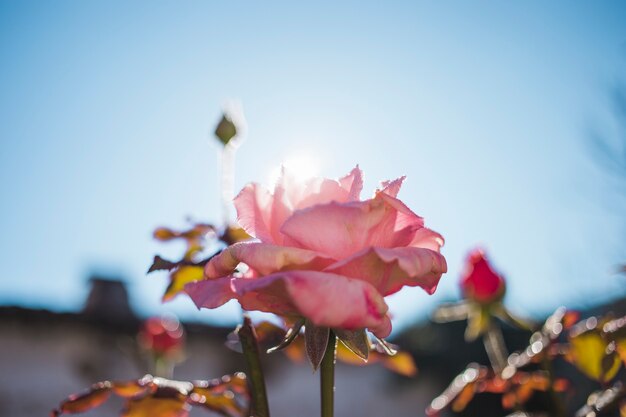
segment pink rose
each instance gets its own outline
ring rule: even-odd
[[[391,330],[391,323],[384,297],[398,291],[404,286],[419,286],[432,295],[440,278],[447,269],[446,261],[439,251],[445,240],[437,233],[424,227],[423,219],[415,214],[397,198],[404,177],[383,184],[371,199],[360,201],[360,194],[363,184],[361,170],[357,167],[346,176],[338,180],[315,178],[300,184],[284,171],[275,186],[273,194],[258,184],[248,184],[234,200],[240,226],[258,241],[232,244],[206,264],[204,280],[189,284],[184,288],[198,307],[215,308],[236,298],[244,309],[269,312],[286,317],[305,317],[317,326],[354,330],[366,328],[379,337],[387,337]],[[249,267],[243,273],[234,272],[240,262]]]
[[[465,270],[461,278],[460,284],[464,297],[481,304],[487,304],[501,300],[504,295],[505,289],[505,283],[504,278],[493,270],[484,253],[481,249],[475,249],[468,254]]]

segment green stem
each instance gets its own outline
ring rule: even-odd
[[[270,417],[263,370],[261,366],[259,350],[256,333],[249,317],[244,315],[244,322],[238,329],[237,333],[240,339],[244,356],[248,366],[248,374],[251,387],[251,397],[252,401],[251,408],[251,415],[254,417]]]
[[[329,336],[327,347],[321,363],[320,370],[321,409],[321,417],[333,417],[334,411],[334,392],[335,388],[334,381],[334,374],[336,350],[337,339],[333,331],[331,329]]]
[[[154,376],[163,377],[163,378],[172,379],[173,377],[173,362],[160,355],[156,355],[154,359]]]

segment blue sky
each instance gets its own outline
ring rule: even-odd
[[[612,138],[619,131],[610,102],[611,89],[626,79],[626,6],[620,2],[412,2],[317,4],[234,2],[0,2],[0,196],[0,265],[0,303],[66,310],[79,309],[87,292],[86,277],[93,271],[121,276],[129,282],[133,304],[143,314],[172,310],[187,318],[224,321],[236,316],[236,307],[198,314],[186,298],[161,307],[159,299],[167,280],[163,275],[144,276],[154,252],[174,255],[179,248],[159,245],[151,240],[151,231],[158,225],[183,226],[186,217],[215,222],[220,220],[217,144],[210,136],[224,102],[235,97],[243,103],[248,122],[248,137],[237,154],[236,189],[251,181],[266,182],[280,161],[307,156],[324,176],[339,177],[358,163],[365,172],[367,193],[381,180],[408,175],[401,198],[447,239],[445,251],[450,270],[433,298],[416,289],[404,291],[389,301],[399,323],[408,323],[438,302],[458,297],[457,281],[465,253],[477,244],[484,245],[495,265],[509,280],[507,304],[518,313],[540,315],[561,304],[584,306],[624,294],[624,280],[614,273],[615,265],[626,259],[622,197],[589,151],[589,133],[595,130]]]

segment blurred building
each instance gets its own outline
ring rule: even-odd
[[[69,394],[81,391],[95,381],[135,379],[147,373],[147,363],[137,349],[136,337],[141,321],[130,307],[126,290],[122,282],[95,277],[91,281],[92,289],[81,313],[58,313],[14,307],[0,307],[0,416],[23,417],[45,416]],[[440,325],[422,323],[404,332],[396,341],[413,354],[420,369],[418,377],[411,379],[396,375],[377,364],[365,368],[338,364],[336,379],[336,416],[420,416],[426,407],[469,362],[487,363],[481,343],[466,344],[463,339],[464,323]],[[263,356],[272,411],[275,416],[318,416],[319,381],[308,365],[291,363],[281,352]],[[224,342],[232,329],[185,322],[187,360],[175,368],[175,378],[182,380],[208,379],[246,369],[241,355],[225,347]],[[463,415],[471,416],[505,415],[495,395],[482,395],[479,401],[473,402]],[[505,339],[512,350],[525,348],[529,334],[505,328]],[[84,415],[93,416],[113,416],[121,409],[121,401],[110,400],[106,405]],[[580,393],[593,389],[593,383],[584,380],[576,381]],[[625,313],[625,304],[621,302],[610,307],[617,312]],[[208,414],[202,410],[195,410],[192,415]],[[582,394],[575,402],[585,401]]]

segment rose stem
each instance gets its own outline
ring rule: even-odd
[[[237,331],[241,343],[243,354],[247,363],[249,372],[248,371],[252,394],[251,395],[252,402],[251,407],[251,415],[255,417],[270,417],[264,377],[263,371],[261,365],[259,350],[256,333],[249,317],[244,315],[244,321]]]
[[[334,392],[335,388],[334,381],[334,374],[337,337],[331,329],[329,336],[327,347],[321,363],[320,370],[321,410],[321,417],[333,417],[334,411]]]
[[[230,212],[234,195],[234,166],[235,146],[229,143],[224,146],[220,155],[221,175],[222,214],[225,227],[228,227],[230,223]]]
[[[500,374],[507,364],[507,358],[508,354],[501,330],[497,325],[491,324],[483,336],[483,340],[487,354],[493,369],[496,373]]]

